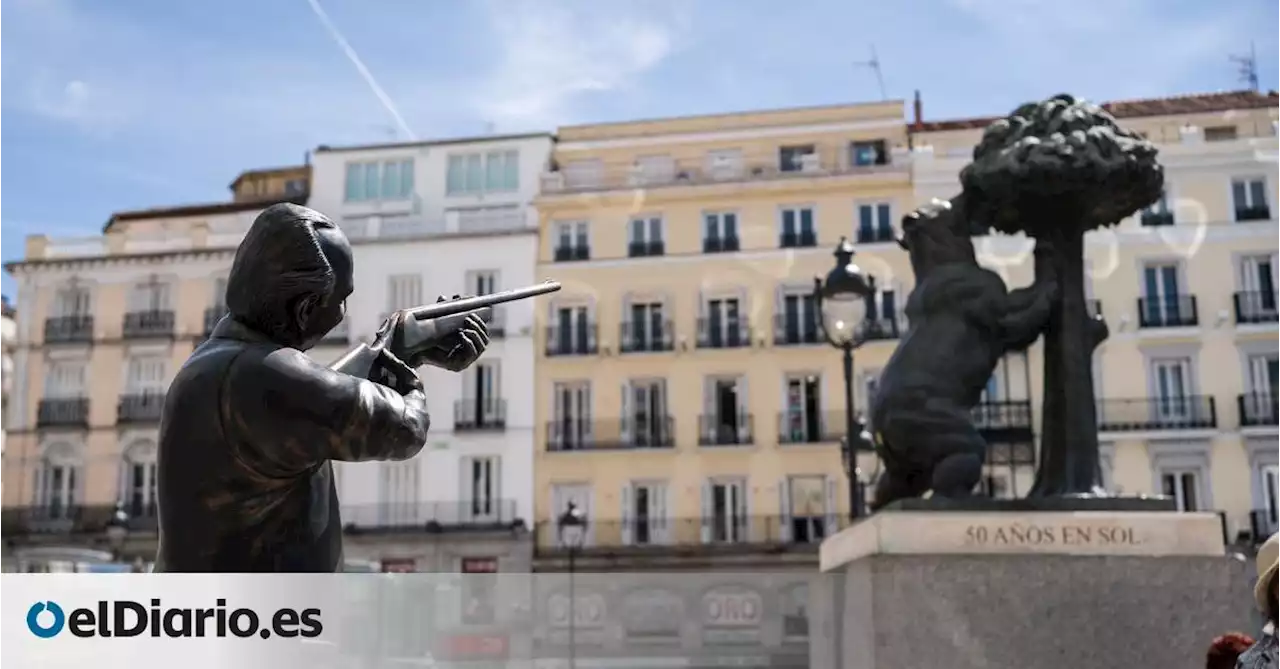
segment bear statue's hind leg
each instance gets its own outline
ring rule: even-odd
[[[917,498],[923,495],[928,489],[929,478],[919,474],[906,474],[899,472],[890,471],[886,469],[880,476],[876,482],[874,492],[874,498],[870,506],[870,511],[878,511],[888,504],[903,499]]]
[[[946,435],[937,435],[933,444],[934,452],[939,456],[932,472],[932,490],[935,496],[950,498],[961,498],[970,496],[975,488],[981,480],[987,446],[985,441],[971,424]]]

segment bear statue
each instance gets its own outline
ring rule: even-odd
[[[869,412],[874,447],[883,463],[883,471],[875,485],[873,510],[897,500],[931,493],[942,498],[968,497],[981,479],[987,444],[972,422],[971,413],[999,362],[1008,352],[1026,349],[1040,336],[1050,319],[1058,288],[1051,262],[1042,262],[1049,249],[1044,241],[1036,242],[1036,278],[1030,287],[1009,291],[999,275],[978,265],[970,236],[978,229],[965,215],[962,196],[949,201],[934,200],[903,218],[900,244],[908,253],[916,283],[905,306],[909,327],[882,372]]]

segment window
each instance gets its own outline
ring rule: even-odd
[[[519,189],[519,153],[513,150],[479,153],[449,155],[447,161],[446,190],[447,195],[469,195],[491,193],[511,192]]]
[[[868,318],[878,323],[881,328],[888,328],[892,325],[892,331],[896,335],[897,330],[898,310],[896,304],[896,293],[893,289],[878,290],[872,297],[872,304],[868,314]]]
[[[815,146],[811,144],[809,145],[785,146],[779,148],[779,171],[784,172],[800,172],[804,167],[805,157],[815,154],[816,150]]]
[[[307,182],[303,179],[293,179],[285,181],[284,191],[286,195],[297,195],[305,193],[307,189]]]
[[[701,423],[701,443],[708,445],[750,444],[748,421],[745,410],[746,406],[745,392],[746,380],[741,377],[711,377],[706,379],[704,389],[704,413]]]
[[[413,196],[414,162],[411,158],[398,160],[348,163],[346,167],[345,202],[365,202],[407,200]]]
[[[1266,523],[1265,532],[1274,533],[1280,524],[1280,479],[1280,468],[1275,464],[1265,464],[1260,467],[1259,474],[1259,480],[1261,484],[1262,500],[1264,505],[1263,512]]]
[[[491,625],[496,621],[498,560],[494,558],[467,557],[461,559],[462,587],[462,597],[463,609],[461,613],[462,623],[469,625]]]
[[[1210,142],[1219,141],[1228,141],[1237,139],[1237,127],[1233,125],[1229,126],[1215,126],[1205,127],[1203,132],[1205,140]]]
[[[391,312],[400,309],[410,308],[424,304],[422,279],[421,275],[415,274],[402,274],[388,276],[388,294],[387,311]]]
[[[856,141],[850,143],[850,165],[855,166],[862,166],[885,165],[888,157],[884,140],[874,140],[876,141],[862,142]]]
[[[166,359],[157,357],[131,357],[127,363],[126,380],[126,394],[159,393],[163,392],[165,385],[165,377]]]
[[[1235,221],[1242,222],[1264,220],[1270,220],[1271,214],[1266,195],[1266,180],[1261,178],[1253,178],[1251,179],[1234,179],[1231,184],[1233,204],[1235,211]]]
[[[132,445],[126,452],[123,463],[124,475],[122,500],[130,517],[136,519],[156,517],[157,493],[156,454],[154,445],[146,443]]]
[[[782,437],[786,443],[813,443],[821,441],[823,437],[820,388],[821,380],[818,375],[791,376],[785,380],[785,408],[781,423],[783,432]]]
[[[564,165],[563,174],[566,186],[572,188],[591,188],[598,187],[603,182],[604,170],[603,160],[595,159],[570,161]]]
[[[489,295],[498,291],[497,271],[493,270],[476,270],[468,273],[466,279],[467,289],[472,296]]]
[[[737,149],[711,151],[707,155],[707,170],[713,180],[728,180],[738,178],[742,175],[743,164],[742,151]]]
[[[623,325],[622,352],[661,351],[670,350],[672,343],[665,315],[664,305],[660,302],[634,302],[629,305],[629,319]]]
[[[875,203],[858,205],[858,220],[857,239],[859,243],[891,242],[895,240],[890,203]]]
[[[91,296],[88,288],[81,286],[63,287],[57,291],[54,306],[54,313],[55,317],[88,316],[91,312]]]
[[[785,486],[789,493],[788,507],[786,516],[789,520],[791,541],[797,543],[820,543],[826,536],[827,517],[829,512],[827,494],[827,481],[825,476],[793,476],[785,479]]]
[[[1142,211],[1140,215],[1140,224],[1144,227],[1153,227],[1174,225],[1174,216],[1169,207],[1168,196],[1167,192],[1162,192],[1159,200]]]
[[[1261,355],[1252,355],[1248,357],[1249,368],[1248,381],[1250,390],[1255,393],[1273,398],[1277,396],[1277,391],[1280,387],[1280,369],[1278,369],[1278,357],[1274,354],[1263,354]]]
[[[660,379],[632,380],[625,389],[622,398],[622,410],[623,422],[622,429],[624,445],[640,448],[669,446],[672,442],[665,380]]]
[[[1153,387],[1151,395],[1155,404],[1155,419],[1157,424],[1178,423],[1191,418],[1195,408],[1191,399],[1191,358],[1155,358],[1150,361]]]
[[[656,216],[649,217],[639,217],[631,219],[629,227],[629,237],[628,256],[633,257],[660,256],[664,254],[663,228],[663,218]]]
[[[133,287],[129,297],[129,312],[152,312],[167,311],[170,307],[171,287],[167,282],[151,281]]]
[[[1144,295],[1141,301],[1141,325],[1145,327],[1170,327],[1194,325],[1196,321],[1193,302],[1181,294],[1180,285],[1180,268],[1175,263],[1153,263],[1145,266],[1143,275],[1144,279],[1143,289]]]
[[[676,168],[674,160],[668,155],[638,156],[634,165],[635,172],[632,185],[658,184],[669,183],[674,180]]]
[[[42,517],[49,519],[57,519],[72,518],[78,502],[78,482],[79,468],[69,452],[59,449],[53,449],[45,455],[36,472],[35,503]]]
[[[667,496],[666,484],[659,482],[633,482],[624,486],[621,496],[622,502],[621,518],[622,518],[623,543],[627,545],[647,545],[664,543],[666,538]]]
[[[789,291],[782,293],[780,312],[777,316],[777,328],[775,334],[775,343],[786,345],[813,344],[819,342],[818,320],[819,316],[813,294],[809,291]]]
[[[588,235],[588,223],[584,221],[576,221],[572,222],[560,222],[555,224],[556,242],[554,253],[554,261],[559,262],[582,260],[590,259],[590,247]]]
[[[704,317],[700,323],[699,346],[706,348],[734,348],[750,345],[748,334],[745,325],[740,300],[736,297],[715,297],[706,300],[704,306]]]
[[[875,397],[878,392],[879,381],[881,370],[877,369],[870,369],[864,371],[862,375],[862,391],[859,396],[861,401],[863,413],[863,420],[866,421],[869,427],[871,408],[874,405]]]
[[[44,397],[51,399],[66,399],[83,397],[86,377],[86,363],[79,361],[60,361],[50,363],[47,369],[44,391]]]
[[[1178,510],[1187,512],[1202,510],[1200,474],[1198,469],[1165,469],[1160,472],[1161,488],[1162,494],[1173,499]]]
[[[747,515],[746,482],[741,479],[712,479],[703,486],[703,542],[716,543],[735,543],[747,540]]]
[[[548,355],[581,355],[593,353],[596,347],[595,328],[591,321],[589,308],[583,305],[557,307],[553,313],[553,323],[548,333]]]
[[[780,241],[780,248],[812,247],[816,245],[816,235],[813,212],[812,208],[806,207],[783,208],[780,213],[781,236]]]
[[[1277,317],[1276,260],[1274,255],[1266,254],[1241,257],[1240,268],[1240,280],[1241,292],[1236,298],[1237,322],[1242,323],[1252,323],[1275,322]]]
[[[416,460],[395,462],[384,462],[379,464],[380,484],[377,526],[393,526],[415,525],[436,519],[429,516],[425,507],[420,504],[420,467]]]
[[[505,422],[505,413],[501,396],[498,361],[482,361],[476,363],[464,371],[462,375],[463,389],[458,411],[455,418],[455,428],[490,428],[503,426]]]
[[[1268,425],[1274,426],[1277,422],[1277,398],[1280,391],[1280,372],[1277,355],[1273,354],[1249,355],[1247,362],[1247,394],[1241,398],[1241,425],[1250,427]]]
[[[466,509],[466,515],[464,519],[469,522],[493,522],[501,520],[499,498],[500,458],[495,457],[468,457],[462,459],[463,477],[462,487]]]
[[[553,388],[554,408],[553,420],[548,431],[549,450],[574,450],[583,448],[590,444],[592,439],[591,408],[591,395],[589,382],[563,382],[555,384]]]
[[[731,252],[740,250],[740,243],[738,235],[738,220],[736,212],[709,212],[704,214],[703,253]]]
[[[550,520],[554,524],[557,517],[572,505],[581,511],[588,520],[583,544],[589,546],[593,544],[594,524],[589,520],[595,517],[593,513],[593,491],[590,483],[558,483],[552,485],[551,514]]]

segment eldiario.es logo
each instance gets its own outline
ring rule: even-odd
[[[151,599],[149,607],[131,600],[97,601],[95,608],[76,608],[67,613],[56,601],[36,602],[28,610],[26,621],[29,630],[39,638],[54,638],[65,629],[74,636],[84,638],[138,637],[148,633],[152,637],[184,638],[213,636],[219,639],[229,636],[244,638],[256,636],[267,640],[270,636],[316,638],[323,632],[320,609],[311,608],[300,610],[288,608],[279,609],[270,616],[269,625],[263,626],[257,613],[251,609],[239,608],[228,611],[225,599],[217,599],[214,608],[163,608],[159,599]]]

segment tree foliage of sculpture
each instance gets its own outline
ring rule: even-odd
[[[1088,494],[1098,490],[1099,470],[1096,400],[1093,393],[1092,353],[1107,336],[1105,322],[1088,314],[1085,295],[1084,235],[1090,230],[1112,226],[1160,199],[1165,181],[1154,145],[1136,133],[1120,128],[1112,115],[1098,106],[1065,94],[1018,107],[1012,114],[989,125],[974,152],[972,163],[962,170],[960,177],[969,216],[978,224],[1008,234],[1022,233],[1050,243],[1053,251],[1035,262],[1053,262],[1060,285],[1060,296],[1045,333],[1044,394],[1040,467],[1030,495]]]

